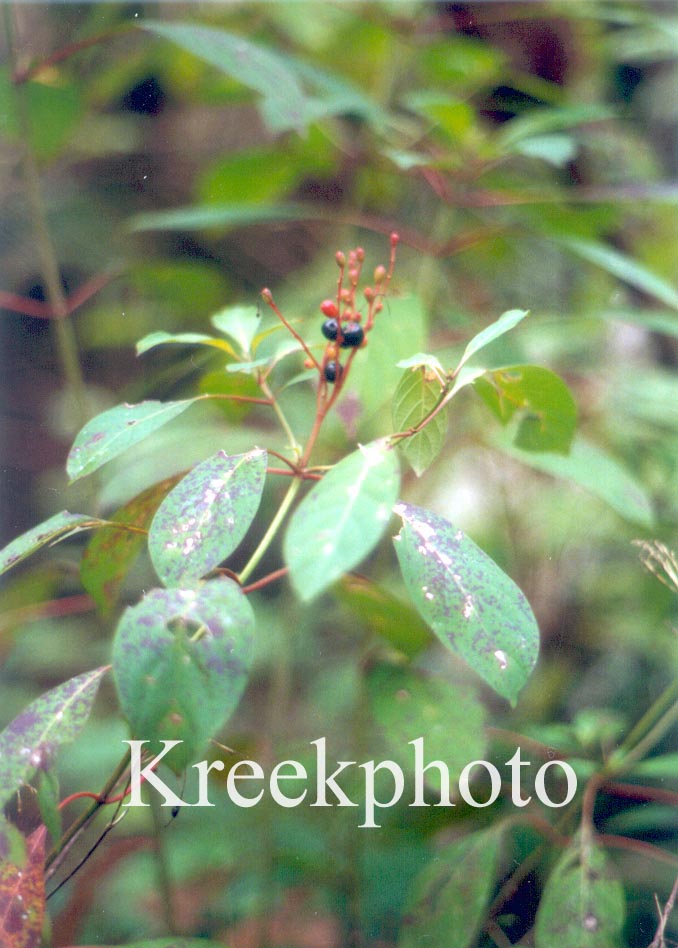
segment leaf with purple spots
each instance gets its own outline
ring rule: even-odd
[[[103,666],[71,679],[37,698],[0,733],[0,806],[4,805],[21,786],[29,782],[38,769],[45,770],[50,768],[60,746],[73,740],[83,728],[88,718],[103,674],[108,670],[109,666]]]
[[[168,586],[190,584],[212,570],[235,550],[245,535],[258,510],[266,476],[267,454],[264,450],[256,449],[241,455],[228,456],[223,450],[197,465],[164,499],[152,521],[149,533],[149,550],[152,562],[162,582]]]
[[[622,935],[626,910],[624,889],[604,851],[596,846],[575,843],[565,850],[547,881],[536,918],[535,941],[536,948],[569,948],[575,944],[578,948],[616,948],[623,943]]]
[[[187,409],[197,399],[187,399],[173,402],[145,401],[135,405],[123,404],[108,410],[91,419],[78,433],[67,460],[67,472],[71,482],[92,473],[106,463],[141,441]]]
[[[63,539],[77,531],[102,526],[108,522],[91,516],[62,511],[23,534],[9,543],[0,553],[0,574],[14,566],[42,547],[52,542]]]
[[[403,577],[415,606],[443,644],[460,656],[498,693],[514,704],[536,663],[539,644],[539,632],[535,618],[523,593],[486,553],[447,520],[425,509],[401,502],[394,508],[404,525],[394,541]]]
[[[44,865],[46,830],[44,826],[40,826],[25,840],[25,857],[16,861],[11,859],[0,861],[0,944],[5,948],[38,948],[42,943],[42,934],[45,912],[45,896]]]
[[[348,455],[334,467],[313,487],[293,514],[284,541],[284,554],[293,586],[302,600],[309,601],[326,589],[347,572],[355,567],[370,553],[386,529],[399,488],[399,469],[397,457],[383,442],[373,442]]]
[[[198,757],[210,737],[218,731],[236,708],[246,684],[254,653],[254,617],[250,604],[236,583],[223,576],[193,589],[154,589],[136,605],[127,609],[120,620],[113,643],[113,669],[122,709],[130,723],[133,737],[150,741],[158,753],[160,740],[179,740],[185,742],[173,749],[165,760],[177,773]]]

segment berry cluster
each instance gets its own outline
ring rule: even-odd
[[[328,341],[320,367],[325,382],[334,383],[340,380],[353,357],[355,350],[366,346],[368,334],[373,325],[376,314],[383,309],[383,298],[392,275],[395,258],[395,248],[399,239],[397,234],[391,234],[391,257],[388,271],[384,266],[377,267],[374,274],[374,285],[365,288],[362,295],[368,308],[365,319],[355,303],[365,256],[364,250],[360,247],[349,252],[348,257],[342,252],[336,253],[336,261],[340,271],[335,299],[325,299],[320,306],[321,313],[326,317],[321,328],[322,333]],[[340,360],[341,350],[352,350],[344,366]]]

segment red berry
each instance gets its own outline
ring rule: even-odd
[[[329,299],[322,301],[320,309],[323,314],[328,317],[335,318],[338,316],[338,310],[337,306],[333,300]]]

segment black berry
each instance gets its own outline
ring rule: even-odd
[[[362,326],[356,322],[347,322],[342,327],[342,340],[340,344],[341,348],[354,348],[360,346],[364,338],[364,331]]]
[[[336,340],[338,333],[338,322],[336,318],[327,318],[323,324],[321,330],[326,339],[333,341]]]
[[[342,370],[342,366],[335,361],[330,361],[325,364],[324,373],[325,379],[329,382],[333,383],[341,376]]]

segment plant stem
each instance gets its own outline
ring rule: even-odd
[[[52,321],[60,364],[66,383],[72,394],[76,408],[78,422],[81,427],[88,419],[89,415],[84,381],[81,369],[77,343],[72,324],[67,318],[69,310],[63,289],[58,261],[48,228],[46,211],[37,163],[31,144],[31,128],[26,89],[22,82],[15,85],[15,98],[23,142],[23,176],[43,281],[49,305],[55,317]],[[12,72],[18,74],[11,8],[3,3],[3,15]]]
[[[65,832],[58,844],[49,854],[45,861],[45,871],[49,869],[58,857],[73,840],[101,807],[107,804],[108,799],[125,772],[129,764],[129,757],[126,753],[119,762],[111,775],[106,782],[99,795],[81,815],[73,823]]]
[[[261,560],[268,549],[285,517],[299,490],[303,481],[299,478],[295,477],[292,481],[275,516],[271,522],[264,536],[248,562],[239,575],[240,584],[244,584]]]
[[[272,407],[288,440],[288,445],[293,452],[296,459],[299,459],[301,452],[301,448],[291,427],[275,396],[267,382],[264,378],[260,377],[258,383],[265,396],[269,399]]]
[[[162,904],[164,920],[169,935],[175,935],[179,933],[177,925],[173,892],[165,843],[162,835],[163,825],[161,805],[158,796],[154,794],[151,797],[151,808],[154,834],[153,841],[159,892]]]
[[[624,758],[627,754],[647,732],[651,730],[664,713],[678,698],[678,680],[674,680],[654,702],[632,729],[619,747],[612,755],[609,763],[614,769],[616,758]]]

